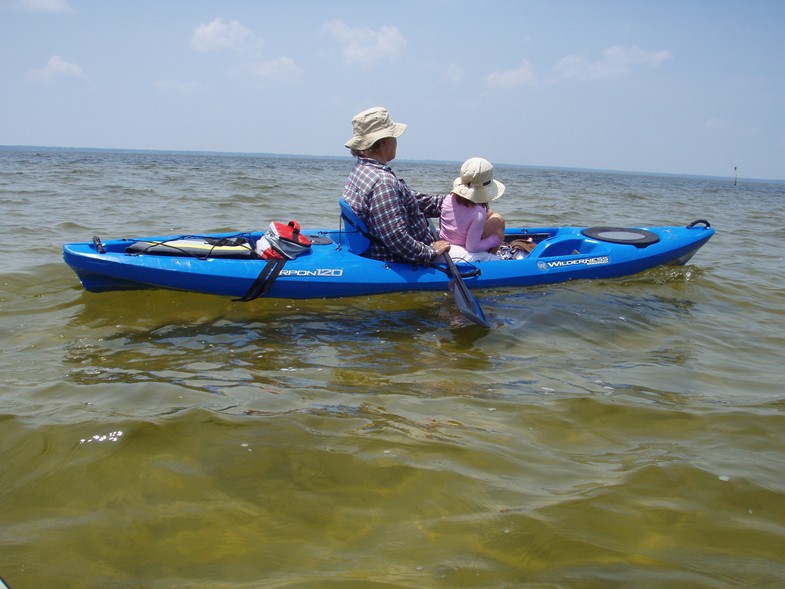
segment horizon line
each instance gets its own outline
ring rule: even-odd
[[[1,151],[22,150],[62,151],[79,152],[151,153],[168,154],[243,156],[241,157],[258,156],[288,158],[352,160],[355,156],[294,154],[266,152],[166,149],[136,148],[57,146],[25,145],[0,145]],[[636,170],[621,170],[598,168],[586,168],[570,166],[561,166],[522,164],[513,164],[501,162],[493,165],[500,166],[535,169],[609,173],[610,174],[622,174],[679,177],[708,179],[741,180],[756,182],[785,183],[785,179],[744,177],[736,176],[736,166],[733,173],[726,176],[668,172],[656,172]],[[399,162],[410,162],[460,164],[457,160],[420,159],[395,158]]]

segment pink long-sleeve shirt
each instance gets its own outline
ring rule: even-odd
[[[483,239],[482,235],[487,215],[487,209],[480,205],[476,205],[467,207],[457,203],[455,194],[451,194],[442,202],[440,224],[441,224],[440,239],[448,241],[452,244],[462,246],[469,252],[473,253],[487,251],[500,245],[500,239],[497,234],[493,234]]]

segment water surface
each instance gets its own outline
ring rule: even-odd
[[[446,293],[417,293],[322,301],[258,300],[245,304],[210,296],[161,291],[90,294],[61,259],[62,242],[102,238],[265,228],[270,221],[296,219],[305,227],[337,227],[340,194],[351,160],[232,155],[0,149],[0,448],[0,575],[14,588],[224,588],[779,587],[785,584],[785,433],[783,266],[785,184],[750,181],[497,166],[497,175],[508,187],[497,207],[512,225],[675,225],[708,218],[718,233],[685,267],[656,269],[631,278],[475,292],[494,328],[488,331],[465,322]],[[459,164],[402,162],[393,167],[416,190],[448,191]]]

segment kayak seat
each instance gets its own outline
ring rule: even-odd
[[[377,239],[369,231],[364,221],[358,216],[345,199],[339,199],[342,223],[346,225],[346,231],[342,232],[345,236],[345,241],[350,251],[358,255],[365,254],[370,247],[372,240]]]

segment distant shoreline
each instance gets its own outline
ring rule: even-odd
[[[235,152],[183,150],[116,148],[67,147],[25,145],[0,145],[0,152],[8,152],[12,151],[21,152],[27,151],[53,153],[57,152],[70,153],[99,153],[180,155],[197,156],[242,157],[248,158],[257,157],[288,159],[308,159],[319,160],[352,161],[352,156],[284,154],[265,152]],[[536,170],[550,170],[662,177],[680,177],[698,179],[723,180],[733,180],[733,176],[715,176],[696,174],[657,172],[649,172],[634,170],[619,170],[536,165],[523,165],[519,164],[495,163],[496,167],[522,168]],[[406,163],[459,164],[462,162],[448,160],[414,160],[402,158],[395,162]],[[762,183],[785,184],[785,179],[773,179],[738,177],[738,181]]]

